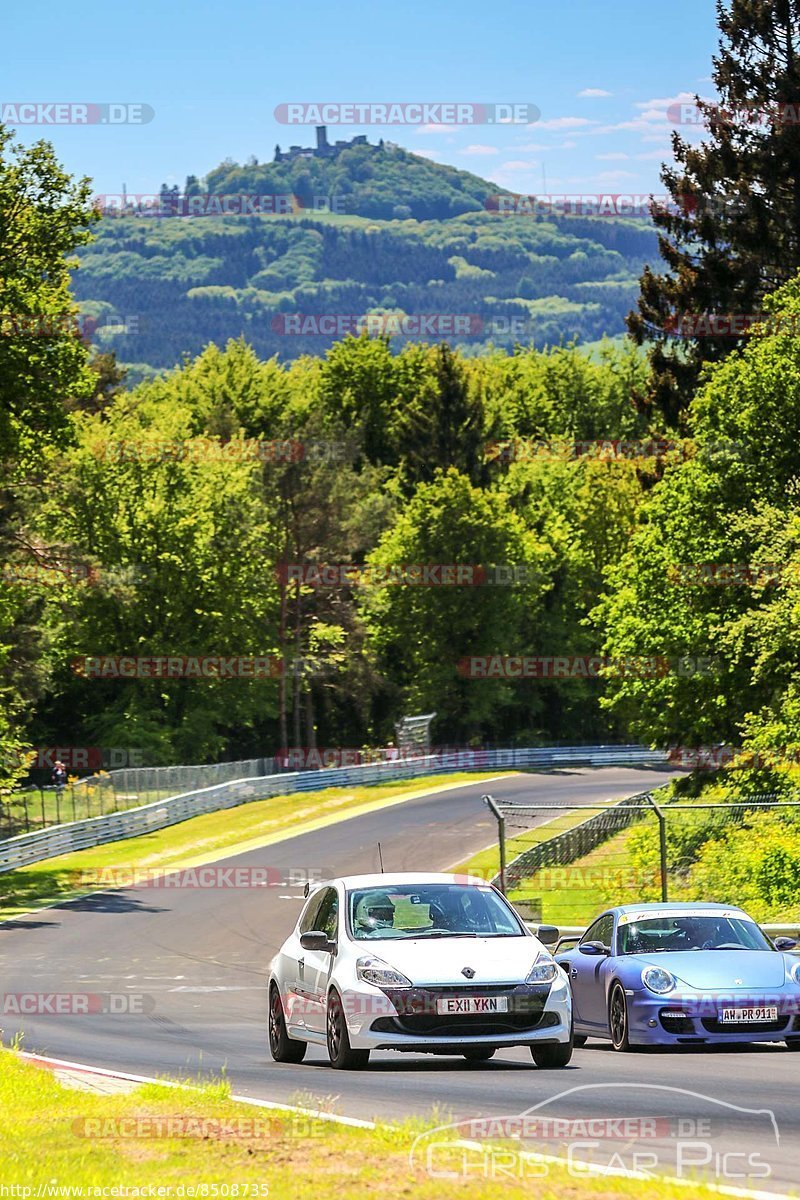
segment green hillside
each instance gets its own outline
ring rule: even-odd
[[[427,341],[448,341],[472,353],[490,343],[510,349],[516,343],[544,346],[574,338],[589,342],[622,333],[624,316],[634,303],[642,264],[656,257],[655,234],[646,222],[608,218],[503,216],[484,207],[498,186],[456,169],[441,166],[397,148],[357,145],[331,158],[301,158],[264,165],[224,163],[201,184],[190,178],[175,215],[108,216],[98,224],[96,240],[81,256],[74,287],[83,312],[97,324],[92,340],[134,367],[133,378],[170,367],[207,345],[243,335],[262,357],[295,358],[304,353],[321,354],[370,312],[415,316],[411,325],[397,320],[379,328]],[[208,212],[217,197],[297,197],[294,215],[184,216],[190,198]],[[315,211],[323,196],[337,212]],[[165,214],[176,199],[165,192]]]

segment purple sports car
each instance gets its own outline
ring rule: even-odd
[[[648,903],[610,908],[594,921],[571,950],[563,937],[553,953],[569,976],[573,998],[575,1045],[583,1045],[589,1036],[610,1040],[615,1050],[623,1051],[635,1046],[781,1041],[791,1050],[800,1049],[800,959],[789,952],[797,945],[790,937],[771,940],[743,910],[729,905]]]

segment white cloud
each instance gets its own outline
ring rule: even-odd
[[[662,161],[671,158],[671,149],[662,147],[636,154],[635,158],[640,161]]]
[[[567,140],[557,144],[531,143],[525,143],[515,147],[519,152],[531,152],[535,153],[546,152],[551,152],[574,149],[577,144],[575,141]]]
[[[598,182],[603,183],[609,183],[620,182],[624,180],[637,178],[636,174],[632,172],[623,170],[611,171],[601,172],[597,177]]]
[[[630,155],[624,152],[610,152],[612,153],[599,154],[595,156],[597,160],[604,161],[629,161]]]
[[[610,97],[614,94],[604,89],[596,88],[585,88],[577,94],[579,98],[601,98]]]
[[[531,128],[552,130],[575,129],[596,124],[597,122],[584,117],[566,116],[535,123]]]
[[[430,124],[420,125],[414,129],[414,134],[419,135],[439,134],[446,133],[452,133],[453,127],[449,125],[429,123]]]
[[[491,155],[498,154],[499,150],[497,147],[483,144],[470,144],[459,152],[466,155]]]
[[[694,102],[695,97],[693,93],[685,92],[681,92],[676,95],[668,97],[652,99],[645,102],[636,102],[635,107],[641,110],[663,110],[664,112],[674,105]]]

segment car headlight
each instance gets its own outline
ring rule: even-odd
[[[401,973],[379,958],[371,956],[364,956],[357,959],[356,973],[359,980],[379,987],[413,987],[412,982]]]
[[[674,976],[666,969],[659,967],[652,966],[644,969],[641,974],[642,982],[647,989],[657,994],[666,994],[675,989],[677,981]]]
[[[790,979],[797,985],[800,986],[800,961],[798,961],[788,969]]]
[[[536,960],[526,980],[526,983],[533,984],[551,983],[555,981],[559,973],[559,969],[555,961],[548,955],[540,955]]]

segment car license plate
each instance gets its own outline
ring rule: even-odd
[[[508,998],[504,996],[452,997],[437,997],[437,1013],[442,1015],[499,1013],[508,1011]]]
[[[750,1023],[770,1022],[778,1020],[778,1006],[767,1006],[765,1007],[739,1008],[727,1008],[722,1010],[719,1017],[721,1023],[737,1023],[741,1024]]]

